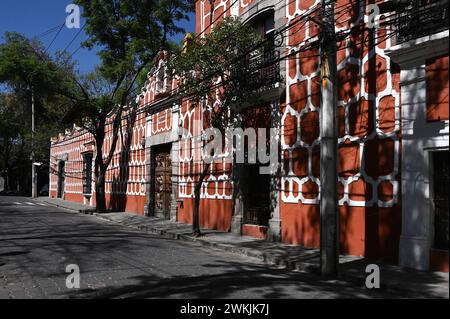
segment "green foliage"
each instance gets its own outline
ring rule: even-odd
[[[11,142],[15,137],[17,137],[22,128],[21,117],[23,116],[22,112],[18,111],[16,105],[17,105],[17,101],[14,95],[1,93],[0,96],[0,137],[4,142],[9,141]]]
[[[144,87],[147,81],[147,75],[150,71],[152,67],[152,64],[147,65],[149,66],[144,67],[138,75],[136,79],[136,88],[138,89]]]
[[[104,177],[108,166],[113,156],[119,135],[123,108],[129,104],[132,92],[145,82],[144,78],[147,71],[159,51],[170,46],[168,39],[170,36],[185,31],[178,27],[178,22],[188,18],[187,14],[193,10],[194,2],[190,0],[76,0],[75,3],[83,7],[83,15],[86,20],[85,29],[90,38],[83,45],[88,48],[95,46],[100,48],[99,55],[102,62],[99,68],[77,82],[79,97],[74,103],[67,121],[76,121],[87,129],[93,134],[96,141],[96,157],[95,162],[96,194],[97,210],[105,211]],[[112,120],[112,132],[113,138],[109,150],[106,150],[107,156],[103,158],[103,141],[105,134],[105,125],[108,115]]]
[[[90,38],[82,44],[89,48],[95,46],[100,47],[99,54],[102,64],[94,71],[77,81],[78,91],[78,98],[73,104],[72,110],[65,120],[69,122],[80,122],[88,119],[86,125],[94,135],[102,133],[95,129],[104,126],[105,117],[108,113],[118,119],[124,106],[128,103],[133,92],[146,82],[146,75],[156,54],[164,47],[173,45],[167,40],[168,36],[184,31],[177,26],[177,22],[188,18],[187,14],[195,8],[193,2],[188,0],[160,0],[156,1],[136,0],[76,0],[75,3],[83,7],[83,15],[86,20],[85,29]]]
[[[35,99],[36,122],[39,126],[39,123],[51,121],[54,128],[50,130],[50,134],[56,130],[61,129],[60,119],[69,106],[69,102],[76,95],[75,90],[76,87],[73,80],[76,76],[74,69],[74,64],[65,54],[58,54],[56,58],[50,57],[46,52],[42,44],[36,40],[31,40],[18,33],[5,32],[4,37],[4,43],[0,44],[0,83],[7,86],[13,94],[17,112],[21,112],[23,117],[22,122],[31,118],[31,90],[33,90]]]
[[[99,55],[102,61],[101,71],[103,77],[116,84],[115,93],[119,92],[119,98],[114,101],[122,105],[131,91],[137,87],[134,86],[136,78],[141,72],[153,59],[161,48],[168,45],[167,37],[185,31],[176,25],[181,20],[188,19],[187,14],[195,8],[192,0],[158,0],[154,1],[140,0],[76,0],[75,3],[83,7],[83,15],[86,19],[86,32],[90,37],[84,44],[87,48],[96,45],[100,47]]]
[[[30,170],[31,164],[30,160],[31,146],[30,140],[31,130],[31,116],[29,111],[26,107],[22,98],[19,94],[13,93],[0,93],[0,173],[6,180],[13,175],[17,175],[17,172],[26,172]],[[38,161],[48,162],[49,141],[48,137],[42,140],[40,134],[36,134],[40,137],[36,138],[37,144],[35,149],[37,154]],[[43,125],[37,128],[37,132],[48,134]],[[15,184],[9,179],[9,187],[17,187],[18,180]]]
[[[50,136],[64,129],[61,119],[67,110],[71,101],[67,96],[73,94],[74,84],[73,79],[75,75],[73,64],[66,55],[61,54],[53,59],[45,51],[42,44],[35,40],[30,40],[20,34],[6,32],[4,36],[4,43],[0,44],[0,82],[9,92],[0,94],[0,173],[6,177],[8,171],[11,178],[29,174],[31,165],[30,161],[31,145],[31,89],[33,89],[35,100],[35,159],[48,165],[49,161]],[[30,187],[24,181],[15,179],[16,185],[10,181],[10,187],[16,187],[20,184],[22,189]]]
[[[203,37],[197,37],[190,42],[185,53],[174,56],[169,65],[175,75],[182,79],[180,87],[182,94],[189,96],[191,101],[199,103],[203,100],[207,100],[210,107],[216,100],[220,101],[210,113],[211,125],[217,128],[223,128],[230,119],[227,114],[229,109],[244,101],[248,101],[255,92],[253,87],[248,83],[246,75],[254,71],[249,61],[250,56],[259,50],[262,39],[251,26],[244,24],[238,19],[229,17],[225,19],[214,28],[212,32]]]
[[[4,43],[0,45],[0,83],[5,83],[11,87],[21,90],[30,90],[32,86],[38,96],[48,96],[58,92],[62,92],[66,90],[71,81],[70,76],[73,72],[73,64],[68,64],[66,60],[61,59],[56,61],[52,59],[45,51],[41,43],[34,40],[30,40],[18,33],[10,32],[4,33]]]

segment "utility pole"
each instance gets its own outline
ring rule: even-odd
[[[337,274],[339,251],[338,239],[339,237],[339,216],[337,191],[338,187],[337,182],[337,113],[336,109],[337,93],[337,83],[336,75],[337,71],[336,58],[336,44],[334,14],[334,0],[321,0],[322,12],[323,31],[321,45],[322,98],[320,112],[320,130],[321,134],[320,161],[321,195],[320,204],[320,219],[321,223],[320,232],[320,252],[321,274],[333,276]]]
[[[31,86],[31,107],[32,119],[31,140],[31,158],[30,156],[32,167],[32,198],[36,198],[37,196],[37,181],[36,177],[35,156],[35,106],[34,93],[33,86]]]

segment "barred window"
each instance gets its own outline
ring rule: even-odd
[[[84,154],[83,155],[83,194],[91,194],[92,192],[92,169],[93,153],[86,153]]]

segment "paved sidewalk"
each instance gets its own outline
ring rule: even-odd
[[[226,232],[204,229],[202,238],[192,236],[192,225],[178,223],[158,218],[137,215],[132,213],[116,212],[114,213],[93,214],[99,218],[150,233],[177,239],[196,242],[203,245],[246,256],[257,258],[267,264],[300,271],[319,273],[320,260],[319,249],[309,249],[298,246],[272,242],[245,236],[239,236]],[[424,297],[443,298],[449,298],[449,278],[448,273],[436,272],[424,272],[407,269],[397,266],[368,261],[362,257],[340,256],[339,278],[364,286],[367,274],[365,270],[368,263],[375,263],[380,266],[381,288],[384,289],[404,292],[406,298],[409,292],[423,294]],[[40,201],[60,207],[86,213],[92,213],[92,208],[88,206],[46,198],[39,198]]]

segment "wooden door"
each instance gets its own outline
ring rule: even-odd
[[[245,178],[247,179],[246,184],[246,188],[244,191],[244,224],[249,224],[263,226],[267,226],[271,215],[270,190],[270,175],[266,174],[260,174],[260,165],[256,164],[252,164],[250,165],[245,165],[244,170]]]
[[[155,156],[155,164],[154,187],[154,210],[155,216],[158,216],[170,219],[170,208],[172,189],[171,177],[172,173],[170,151],[165,150],[165,151],[158,152]]]

